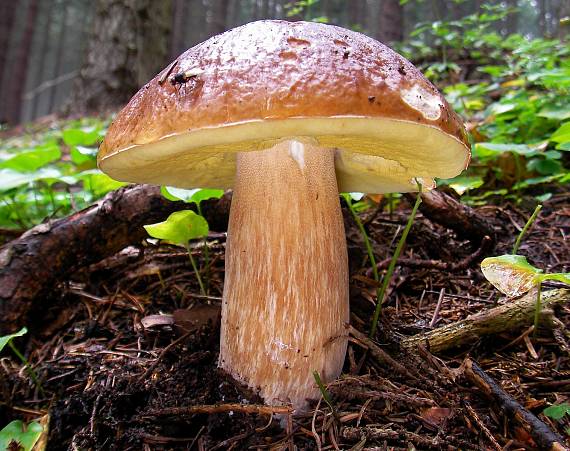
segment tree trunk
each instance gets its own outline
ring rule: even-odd
[[[6,99],[9,91],[6,89],[8,84],[9,75],[5,73],[8,61],[8,52],[10,40],[16,12],[20,6],[20,1],[14,1],[10,2],[6,1],[0,1],[0,98]],[[7,121],[7,114],[5,102],[0,102],[0,124]]]
[[[403,10],[402,6],[398,0],[383,0],[380,12],[380,31],[379,29],[380,40],[385,43],[397,42],[403,40]]]
[[[183,0],[174,0],[173,9],[173,24],[170,39],[170,59],[176,58],[179,54],[185,50],[185,26],[187,15],[187,1]]]
[[[545,37],[547,33],[547,23],[546,14],[547,10],[546,5],[546,0],[538,0],[539,11],[538,20],[539,30],[541,37]]]
[[[363,5],[361,0],[354,0],[345,3],[348,23],[348,26],[352,28],[355,26],[360,25],[359,21],[360,17],[360,12]]]
[[[75,85],[69,110],[73,113],[102,112],[116,109],[125,104],[136,91],[168,62],[168,45],[172,19],[172,1],[132,0],[98,0],[92,32],[89,43],[86,60]]]
[[[61,8],[63,9],[59,33],[56,48],[56,53],[52,75],[52,80],[55,80],[61,73],[61,68],[63,56],[66,47],[65,42],[67,31],[67,25],[69,9],[65,3],[61,3]],[[51,86],[49,92],[48,111],[53,113],[54,109],[58,85],[56,83],[55,85]]]
[[[211,0],[211,10],[209,16],[209,20],[207,23],[208,36],[212,36],[226,31],[226,25],[228,6],[228,0]]]
[[[512,10],[507,16],[506,21],[506,31],[508,35],[513,34],[517,32],[518,26],[518,12],[513,10],[517,8],[518,0],[507,0],[507,6],[509,10]]]
[[[269,0],[261,0],[261,15],[260,13],[261,19],[268,19],[269,17]]]
[[[34,88],[38,87],[44,80],[44,74],[47,50],[48,49],[49,37],[53,14],[53,0],[46,0],[43,4],[45,8],[45,13],[46,20],[43,26],[41,43],[40,44],[41,48],[39,57],[39,61],[34,82]],[[37,110],[40,96],[41,96],[41,90],[33,95],[31,111],[29,118],[33,120],[38,116]]]
[[[34,29],[39,5],[38,0],[30,0],[26,17],[25,26],[22,42],[19,43],[17,55],[13,71],[9,74],[10,88],[5,98],[7,105],[6,119],[8,123],[15,124],[19,122],[21,114],[23,92],[25,87],[28,71],[28,66],[33,37]]]

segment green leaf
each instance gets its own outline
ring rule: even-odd
[[[27,329],[28,328],[24,327],[17,332],[13,334],[0,337],[0,353],[6,345],[14,338],[22,336],[26,334],[27,333]]]
[[[352,192],[348,193],[343,193],[343,195],[346,199],[347,197],[347,196],[352,200],[357,202],[361,200],[364,196],[364,193],[355,192]]]
[[[483,178],[480,176],[459,176],[452,179],[442,180],[439,182],[442,184],[446,184],[450,187],[460,195],[462,195],[469,190],[478,188],[482,186],[484,182]]]
[[[541,109],[537,115],[549,119],[559,120],[561,121],[570,118],[570,104],[566,104],[564,105],[549,105]]]
[[[81,146],[72,146],[70,153],[72,161],[77,165],[81,165],[88,162],[92,162],[95,164],[97,152],[97,148],[92,148]]]
[[[555,420],[561,420],[565,415],[570,414],[570,404],[566,403],[556,405],[552,405],[544,409],[542,413],[546,416]]]
[[[202,189],[200,188],[188,190],[174,187],[165,186],[161,188],[161,194],[169,200],[174,201],[181,200],[188,203],[194,202],[198,204],[202,201],[212,198],[220,199],[223,195],[224,191],[219,189]]]
[[[42,168],[35,172],[29,173],[23,173],[7,169],[0,169],[0,192],[5,191],[36,181],[47,179],[56,179],[61,176],[61,172],[54,168]]]
[[[165,240],[180,246],[186,246],[190,240],[207,236],[209,230],[207,221],[201,216],[190,210],[186,210],[173,213],[168,217],[166,221],[154,224],[144,226],[149,235],[154,238]]]
[[[491,257],[484,259],[481,263],[481,269],[486,279],[501,292],[510,297],[517,297],[529,291],[540,283],[540,278],[542,271],[529,264],[524,256],[507,254],[495,257]]]
[[[553,273],[549,274],[544,274],[539,277],[540,281],[544,281],[548,280],[557,281],[565,284],[570,285],[570,273]]]
[[[92,192],[97,198],[109,192],[126,185],[126,183],[117,181],[102,173],[98,170],[91,171],[85,171],[78,177],[83,180],[84,186],[85,189]]]
[[[91,146],[96,144],[99,138],[98,131],[90,127],[85,129],[70,128],[62,131],[62,138],[66,145],[71,146]]]
[[[552,175],[561,172],[563,168],[562,163],[554,159],[547,158],[543,159],[536,158],[530,160],[527,165],[527,169],[530,171],[535,171],[542,175]]]
[[[550,140],[551,141],[558,143],[565,143],[570,142],[570,121],[563,124],[551,135]]]
[[[475,144],[475,150],[480,153],[495,154],[497,155],[506,152],[512,152],[520,155],[524,155],[528,156],[537,153],[537,150],[532,148],[527,145],[521,144],[508,144],[496,143],[482,142]]]
[[[42,425],[34,421],[27,425],[18,419],[10,423],[0,431],[0,450],[19,449],[17,448],[12,448],[10,443],[14,442],[19,445],[19,447],[25,451],[30,451],[34,446],[40,437],[43,431]]]
[[[22,151],[10,158],[0,162],[0,168],[4,168],[22,172],[28,172],[35,171],[48,164],[61,158],[61,152],[58,146],[54,144],[38,147],[31,150]]]

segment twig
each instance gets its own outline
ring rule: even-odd
[[[539,449],[558,451],[567,449],[563,444],[563,439],[551,430],[547,425],[516,401],[508,394],[488,375],[471,359],[466,359],[465,364],[465,375],[469,381],[475,385],[484,392],[487,396],[495,401],[507,417],[512,419],[521,426],[529,433]]]
[[[445,290],[443,287],[440,291],[437,304],[431,321],[430,320],[429,327],[433,328],[435,324],[436,324],[439,317],[439,314],[444,297]]]
[[[191,331],[181,336],[175,340],[164,348],[156,359],[138,379],[137,382],[140,382],[146,378],[150,373],[158,364],[162,359],[167,352],[179,343],[181,342],[195,331]]]
[[[495,450],[502,451],[503,447],[498,443],[493,435],[486,426],[469,403],[465,401],[464,405],[465,409],[472,420],[476,423],[479,428],[487,438]]]
[[[447,272],[454,272],[452,273],[463,271],[479,261],[490,249],[492,244],[492,239],[488,236],[484,236],[478,249],[458,262],[447,262],[439,260],[423,260],[407,258],[401,258],[397,261],[398,266],[404,267],[417,268],[434,269]],[[377,264],[377,268],[379,271],[387,268],[390,263],[391,259],[385,259]],[[370,277],[372,273],[371,269],[366,271],[366,276]]]
[[[349,333],[363,345],[367,347],[373,357],[380,362],[388,365],[400,374],[413,380],[417,380],[418,378],[409,372],[408,369],[396,361],[383,350],[373,342],[374,341],[356,329],[352,326],[349,326]]]

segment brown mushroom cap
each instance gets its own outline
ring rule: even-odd
[[[338,149],[335,162],[339,189],[343,191],[380,192],[414,191],[413,177],[419,177],[428,188],[434,177],[448,178],[459,174],[468,164],[470,154],[466,133],[462,122],[433,85],[408,61],[384,45],[362,34],[334,26],[316,23],[276,21],[257,21],[218,35],[186,51],[140,90],[117,116],[101,146],[98,161],[102,170],[118,180],[184,187],[230,187],[234,184],[236,153],[267,148],[284,139],[310,140],[323,147]]]

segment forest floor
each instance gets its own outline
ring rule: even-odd
[[[563,334],[556,334],[545,324],[534,337],[528,326],[479,338],[460,348],[433,356],[425,346],[415,353],[400,345],[403,339],[462,319],[508,302],[483,277],[479,268],[480,258],[468,261],[480,244],[458,239],[454,233],[418,214],[402,256],[417,263],[397,266],[384,308],[375,346],[358,337],[359,331],[366,335],[374,307],[376,285],[370,275],[364,244],[351,215],[344,211],[351,271],[351,324],[354,329],[342,378],[328,385],[334,411],[323,401],[313,404],[309,413],[277,420],[263,412],[251,412],[242,406],[263,403],[253,392],[238,385],[217,367],[220,308],[224,274],[224,230],[211,231],[208,243],[211,259],[208,296],[201,296],[186,253],[178,248],[148,242],[126,248],[117,255],[79,271],[55,291],[48,313],[29,327],[32,332],[25,350],[42,385],[35,384],[17,361],[3,357],[0,370],[0,425],[18,417],[29,420],[49,413],[49,450],[161,449],[346,449],[540,449],[530,433],[516,423],[514,416],[481,391],[466,374],[466,361],[475,362],[510,396],[565,438],[569,420],[554,421],[540,413],[551,404],[567,401],[570,391],[570,353]],[[520,251],[533,265],[553,273],[570,270],[570,193],[559,192],[546,202],[540,216],[524,240]],[[389,257],[411,209],[404,199],[392,214],[376,208],[361,214],[378,255]],[[492,255],[510,253],[514,241],[533,210],[509,203],[479,207],[477,212],[491,221],[498,236]],[[561,305],[554,314],[567,328],[570,323],[570,305]],[[443,270],[429,260],[469,264]],[[194,255],[203,264],[201,245],[195,245]],[[200,408],[173,410],[168,408],[200,406]],[[385,351],[393,360],[384,357],[376,348]]]

